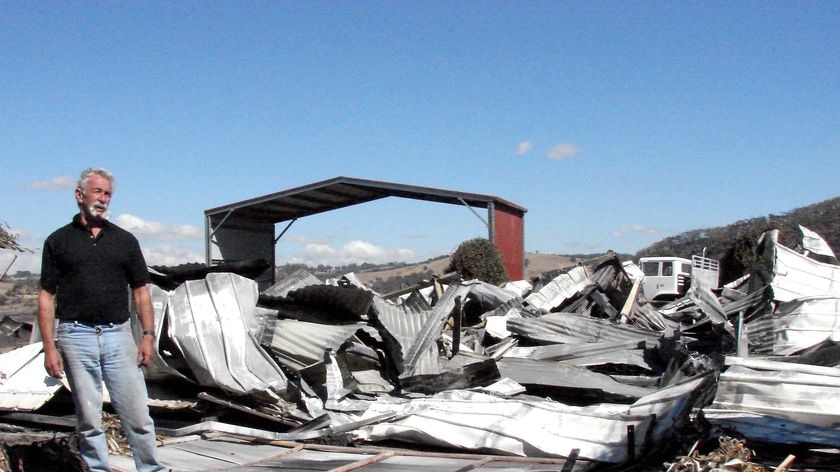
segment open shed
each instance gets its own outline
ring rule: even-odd
[[[345,177],[338,177],[295,188],[205,210],[205,247],[208,266],[263,258],[275,267],[275,245],[294,222],[300,218],[389,197],[399,197],[447,204],[464,205],[484,222],[488,230],[488,238],[499,249],[509,276],[512,280],[522,279],[524,272],[524,215],[527,209],[494,196]],[[274,270],[269,271],[259,278],[260,285],[273,282]],[[473,209],[479,208],[487,210],[486,219]],[[275,226],[279,223],[287,224],[277,235]]]

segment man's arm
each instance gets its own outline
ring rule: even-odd
[[[147,285],[142,285],[132,289],[132,293],[134,304],[143,333],[155,333],[154,318],[154,312],[149,291]],[[138,364],[142,366],[147,366],[151,364],[155,354],[155,334],[142,334],[140,344],[138,348]]]
[[[38,301],[38,323],[41,333],[43,341],[43,348],[45,355],[44,365],[48,373],[54,378],[61,379],[64,373],[63,360],[56,346],[54,329],[55,321],[55,294],[41,288],[39,292]]]

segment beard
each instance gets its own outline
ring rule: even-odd
[[[93,204],[88,207],[88,214],[90,218],[94,221],[100,221],[107,220],[111,214],[107,212],[108,206],[97,202]]]

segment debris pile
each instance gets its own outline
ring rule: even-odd
[[[740,447],[734,436],[799,447],[840,448],[840,414],[834,406],[840,398],[840,265],[809,258],[814,249],[797,251],[780,245],[772,231],[763,237],[761,249],[767,264],[760,270],[719,288],[715,283],[690,284],[681,296],[666,303],[647,297],[643,279],[651,275],[612,254],[530,280],[496,285],[446,275],[397,294],[382,295],[369,289],[352,274],[324,282],[302,270],[262,291],[243,271],[218,267],[205,271],[158,273],[152,292],[159,356],[146,370],[159,432],[171,439],[211,433],[276,443],[288,442],[362,446],[399,444],[402,448],[564,461],[563,470],[582,470],[633,463],[671,446],[694,442],[698,435],[726,437],[728,453]],[[44,365],[35,346],[13,363],[2,358],[1,408],[13,411],[37,411],[59,387],[29,373],[28,380],[47,384],[41,388],[11,388],[26,369]],[[29,395],[38,390],[43,401],[33,404]],[[672,470],[709,470],[680,465]],[[737,456],[746,465],[752,458]]]
[[[694,449],[685,456],[678,457],[678,461],[669,465],[668,472],[690,472],[723,471],[766,472],[771,470],[751,461],[755,456],[755,452],[748,448],[745,441],[722,435],[719,439],[719,446],[713,451],[707,454],[700,454]]]

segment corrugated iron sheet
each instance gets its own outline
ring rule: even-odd
[[[392,339],[398,345],[392,348],[392,355],[398,367],[402,368],[409,349],[413,344],[418,334],[427,321],[434,313],[430,310],[418,309],[418,305],[395,305],[375,296],[372,305],[376,313],[377,320]],[[425,355],[420,359],[415,367],[416,371],[430,374],[439,373],[440,369],[437,352],[434,346],[430,346]]]
[[[837,406],[840,402],[840,368],[825,367],[764,360],[755,360],[727,357],[726,362],[730,367],[720,375],[716,396],[706,415],[710,422],[729,428],[750,427],[752,435],[758,433],[759,427],[764,429],[761,438],[773,442],[808,442],[819,436],[822,444],[836,447],[840,446],[840,412]],[[809,434],[810,439],[798,439],[775,433],[784,428]]]
[[[590,286],[594,285],[587,275],[585,267],[579,266],[563,274],[559,275],[546,285],[537,291],[530,294],[525,298],[525,303],[543,312],[547,312],[552,308],[558,306],[564,301]]]
[[[606,320],[569,313],[556,312],[547,314],[537,318],[512,318],[508,320],[507,327],[510,332],[537,342],[577,344],[596,342],[643,341],[641,340],[656,341],[661,337],[661,333]]]
[[[328,348],[337,351],[340,346],[357,331],[365,328],[362,324],[340,325],[327,325],[294,320],[276,320],[270,336],[264,340],[272,352],[283,365],[294,370],[300,370],[313,364],[324,360],[324,353]]]
[[[840,339],[840,297],[826,296],[822,297],[807,297],[778,303],[772,317],[773,322],[774,344],[773,354],[788,355],[815,345],[827,339],[832,338]]]
[[[571,365],[584,366],[589,366],[605,364],[620,364],[637,366],[652,371],[653,367],[645,359],[646,342],[629,341],[625,342],[610,342],[575,344],[556,344],[540,346],[514,347],[504,353],[503,357],[527,358],[535,360],[550,360],[563,361]]]
[[[230,470],[299,471],[322,472],[334,470],[359,470],[370,472],[431,470],[441,472],[475,471],[522,472],[553,471],[580,472],[591,469],[592,464],[582,459],[574,462],[563,459],[537,458],[526,458],[477,454],[430,452],[395,449],[348,447],[280,441],[265,444],[243,440],[229,435],[216,434],[211,437],[194,439],[165,445],[158,448],[158,454],[164,464],[175,470],[183,472],[197,472]],[[112,455],[110,461],[115,471],[134,471],[134,464],[130,457]]]
[[[781,355],[789,355],[816,345],[828,339],[840,339],[840,298],[829,296],[819,296],[815,297],[805,297],[787,302],[776,302],[774,311],[753,319],[746,324],[751,352]]]
[[[790,301],[797,298],[828,295],[840,298],[840,266],[820,262],[802,255],[793,250],[775,242],[772,238],[768,242],[771,246],[769,252],[772,274],[770,284],[776,301]]]
[[[694,394],[707,379],[705,375],[660,390],[639,400],[632,405],[604,404],[587,407],[577,407],[551,401],[508,399],[473,391],[455,390],[440,393],[430,397],[410,400],[382,396],[370,407],[365,416],[388,412],[397,413],[397,420],[363,427],[354,432],[358,439],[372,441],[405,439],[414,443],[474,450],[496,451],[507,454],[548,457],[566,457],[577,448],[582,459],[620,463],[628,459],[628,426],[634,429],[632,448],[635,453],[641,453],[644,444],[655,434],[665,434],[673,425],[675,417],[686,413]]]
[[[437,358],[437,346],[436,341],[440,338],[444,325],[455,308],[458,302],[463,303],[471,289],[470,285],[455,285],[448,288],[438,302],[433,308],[431,314],[425,321],[408,351],[404,360],[404,371],[401,375],[423,375],[436,372],[428,372],[418,369],[418,366],[425,366],[429,364],[423,360],[431,353]]]
[[[263,294],[272,297],[286,297],[289,292],[307,286],[321,284],[322,282],[316,277],[309,272],[303,269],[300,269],[263,291]]]
[[[44,366],[44,355],[42,351],[42,343],[38,342],[21,347],[0,355],[0,410],[11,411],[31,411],[36,410],[53,397],[62,386],[60,381],[48,375]]]
[[[590,371],[584,367],[580,367],[560,361],[540,360],[507,357],[496,361],[501,376],[509,378],[522,385],[536,385],[577,389],[595,389],[608,393],[636,399],[651,393],[652,389],[623,384],[615,381],[610,376]]]
[[[171,293],[168,314],[170,339],[178,346],[191,370],[200,384],[208,386],[217,386],[232,393],[245,394],[274,391],[281,392],[286,389],[286,378],[278,366],[260,346],[249,330],[247,319],[252,319],[258,296],[256,281],[230,273],[211,273],[203,280],[187,281]]]
[[[158,355],[154,356],[152,363],[143,369],[145,375],[147,379],[158,380],[163,380],[173,376],[182,379],[187,379],[189,378],[168,363],[174,358],[183,358],[183,353],[177,352],[161,351],[159,345],[163,333],[164,319],[166,315],[169,303],[169,293],[156,285],[151,284],[148,286],[155,319],[154,325],[156,330],[155,345],[155,349]],[[132,311],[131,323],[135,342],[139,345],[143,329],[133,309]]]

